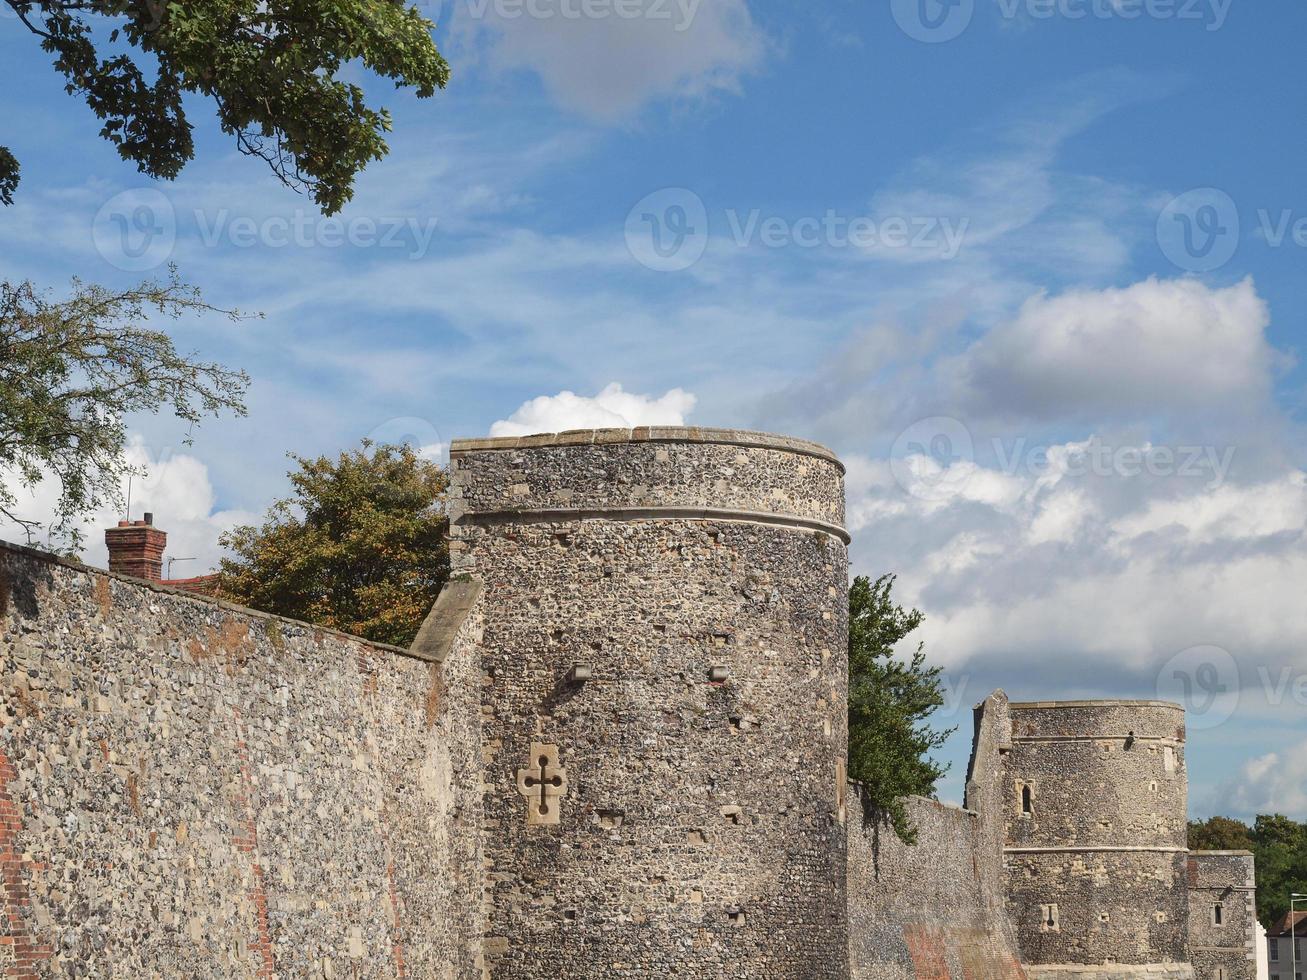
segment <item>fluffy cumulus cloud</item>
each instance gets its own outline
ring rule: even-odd
[[[224,530],[255,519],[252,513],[236,510],[217,510],[214,490],[205,463],[190,454],[167,454],[156,457],[138,435],[130,440],[126,453],[127,462],[139,472],[131,481],[131,516],[138,520],[143,512],[153,512],[155,525],[169,534],[166,557],[191,560],[175,562],[172,576],[180,578],[203,574],[215,568],[222,554],[217,538]],[[124,515],[108,509],[83,517],[78,524],[86,543],[80,558],[90,564],[104,568],[108,561],[102,530],[115,524]],[[38,519],[48,526],[58,497],[58,488],[51,479],[31,489],[16,486],[11,478],[5,478],[20,499],[15,511],[28,519]],[[0,522],[0,537],[19,543],[27,543],[21,528]],[[31,542],[39,547],[46,543],[42,538]],[[122,487],[125,496],[129,486],[125,478]]]
[[[1094,682],[1131,688],[1150,681],[1169,658],[1187,647],[1211,643],[1229,649],[1250,677],[1263,664],[1279,661],[1307,645],[1307,610],[1293,598],[1307,567],[1307,473],[1291,469],[1268,481],[1209,487],[1220,476],[1211,470],[1186,476],[1154,445],[1108,448],[1094,439],[1047,447],[1031,466],[1005,473],[964,460],[946,464],[920,456],[901,463],[861,458],[850,467],[850,525],[860,538],[874,542],[878,560],[900,572],[905,587],[933,612],[930,630],[937,654],[951,664],[1039,664],[1056,670],[1091,656],[1102,672]]]
[[[491,69],[499,72],[528,71],[537,75],[552,98],[564,107],[600,121],[626,117],[653,100],[665,98],[699,99],[717,92],[737,91],[743,76],[761,65],[768,45],[744,0],[449,0],[454,41],[469,52],[481,52]]]
[[[1274,752],[1250,760],[1242,766],[1236,777],[1222,783],[1219,793],[1223,805],[1241,813],[1276,813],[1299,814],[1307,813],[1307,756],[1300,749],[1300,739],[1294,743],[1294,749],[1283,753]]]
[[[567,390],[553,396],[541,396],[524,403],[508,419],[495,422],[490,429],[490,436],[518,436],[590,428],[627,428],[645,425],[682,425],[696,403],[695,396],[679,388],[672,389],[659,397],[626,392],[620,383],[613,382],[593,397],[581,396]]]
[[[1276,355],[1264,339],[1270,313],[1250,278],[1227,288],[1212,288],[1194,279],[1161,280],[1152,278],[1121,289],[1071,290],[1055,296],[1036,295],[1023,304],[1016,316],[991,331],[952,366],[962,386],[962,401],[971,411],[1021,417],[1084,416],[1098,419],[1149,416],[1161,411],[1224,412],[1237,405],[1262,406],[1270,388]]]

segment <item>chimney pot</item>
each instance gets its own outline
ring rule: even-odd
[[[153,526],[153,516],[152,512],[145,512],[143,516],[144,524],[148,526]]]

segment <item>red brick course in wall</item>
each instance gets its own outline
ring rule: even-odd
[[[394,936],[392,945],[396,971],[396,977],[400,980],[404,980],[407,976],[401,930],[400,902],[395,880],[395,866],[392,859],[387,863],[387,870],[389,897],[393,916]]]
[[[24,875],[22,852],[19,847],[18,836],[22,826],[22,815],[9,790],[10,784],[17,779],[17,772],[6,755],[0,750],[0,876],[3,880],[4,900],[4,922],[0,932],[0,965],[5,968],[5,976],[14,980],[35,980],[38,976],[37,964],[52,957],[52,946],[35,941],[28,930],[27,914],[31,907]]]
[[[277,975],[270,932],[265,876],[258,857],[258,837],[253,798],[254,794],[248,747],[241,730],[241,717],[238,709],[234,709],[239,768],[241,779],[241,788],[235,802],[238,808],[245,813],[244,826],[233,838],[233,844],[242,853],[252,855],[251,872],[253,881],[249,897],[254,905],[258,937],[252,947],[261,961],[256,976],[264,980],[271,980]]]
[[[905,925],[903,929],[904,939],[910,954],[918,980],[950,980],[943,930],[915,925]]]

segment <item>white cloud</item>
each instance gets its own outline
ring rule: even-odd
[[[1242,766],[1237,778],[1223,781],[1217,793],[1223,806],[1234,812],[1253,814],[1301,814],[1307,812],[1307,755],[1298,750],[1301,744],[1300,739],[1286,757],[1274,752],[1249,760]]]
[[[125,454],[129,465],[145,472],[131,479],[131,518],[139,520],[144,512],[153,512],[155,526],[169,534],[165,557],[194,559],[174,564],[173,577],[183,578],[207,573],[216,568],[223,551],[218,545],[219,534],[232,527],[255,520],[255,514],[237,510],[215,510],[215,495],[206,465],[192,455],[165,453],[156,458],[138,435],[130,438]],[[57,501],[58,487],[49,478],[33,489],[22,488],[6,474],[5,481],[19,499],[14,511],[26,518],[40,520],[48,527]],[[109,564],[103,536],[104,529],[115,525],[123,515],[108,508],[82,518],[77,524],[86,539],[81,560],[100,568]],[[0,537],[20,544],[28,542],[20,527],[0,521]],[[126,497],[129,482],[124,478],[122,489]],[[40,538],[32,543],[39,548],[46,542]]]
[[[702,99],[714,93],[739,91],[741,77],[760,66],[769,47],[744,0],[599,0],[582,4],[575,0],[458,0],[453,5],[452,31],[455,42],[469,52],[483,50],[490,68],[499,72],[526,70],[537,74],[549,94],[558,104],[592,118],[610,121],[629,116],[651,101],[666,98]]]
[[[900,575],[905,599],[929,611],[926,633],[936,656],[951,666],[976,665],[1012,670],[1031,663],[1055,672],[1092,659],[1100,669],[1099,682],[1153,683],[1158,669],[1177,652],[1198,644],[1214,644],[1232,652],[1246,678],[1299,661],[1307,642],[1307,608],[1300,601],[1298,584],[1307,573],[1307,473],[1291,466],[1266,479],[1209,486],[1211,474],[1110,472],[1085,465],[1088,440],[1049,447],[1044,465],[1004,472],[961,459],[947,464],[921,455],[908,466],[865,457],[849,461],[849,522],[857,541],[875,542],[875,567],[858,569],[871,575],[892,569]]]
[[[1270,317],[1250,278],[1226,288],[1213,288],[1193,279],[1149,279],[1121,289],[1074,289],[1053,297],[1042,293],[1027,300],[1014,318],[994,328],[954,365],[963,386],[962,399],[972,411],[1023,417],[1146,417],[1162,411],[1222,412],[1238,406],[1261,406],[1266,402],[1277,357],[1264,336]]]
[[[696,403],[695,396],[676,387],[659,397],[629,393],[614,381],[593,398],[565,391],[553,396],[541,396],[524,403],[508,419],[495,422],[490,429],[490,436],[518,436],[592,428],[628,428],[645,425],[674,426],[685,424],[685,419]]]

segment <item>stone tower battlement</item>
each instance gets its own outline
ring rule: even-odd
[[[455,442],[451,448],[454,570],[484,582],[483,719],[486,756],[487,965],[497,979],[578,976],[847,976],[847,931],[843,896],[847,654],[847,535],[843,529],[843,468],[830,452],[812,443],[734,430],[645,428]]]
[[[1044,966],[1099,976],[1131,976],[1141,972],[1187,975],[1187,781],[1184,756],[1184,710],[1180,705],[1153,701],[1011,703],[1011,750],[1005,755],[1003,793],[1007,829],[1004,852],[1008,881],[1008,901],[1023,959],[1035,976]]]

